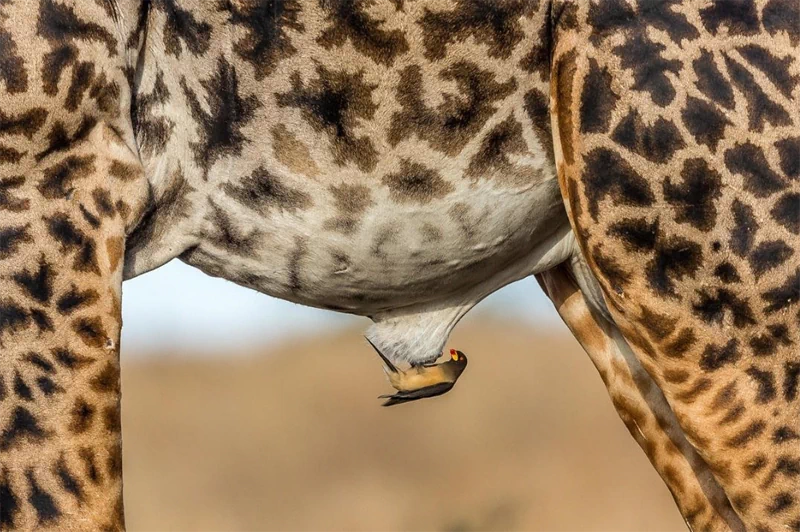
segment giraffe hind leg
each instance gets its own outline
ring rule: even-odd
[[[635,357],[620,332],[593,300],[591,286],[592,281],[581,259],[576,259],[571,263],[564,263],[537,276],[538,281],[555,306],[561,317],[590,357],[604,381],[615,408],[631,434],[643,450],[671,492],[690,530],[743,531],[743,526],[707,465],[687,440],[674,414],[660,390]]]

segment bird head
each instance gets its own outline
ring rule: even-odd
[[[451,358],[450,362],[463,366],[467,366],[467,358],[463,352],[454,349],[450,349]]]

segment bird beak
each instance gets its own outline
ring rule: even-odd
[[[455,349],[451,349],[450,351],[451,357],[453,361],[457,361],[458,359],[458,355],[456,350]]]

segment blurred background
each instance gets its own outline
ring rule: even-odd
[[[439,398],[383,409],[376,395],[391,392],[377,358],[362,337],[369,320],[290,304],[207,276],[175,260],[160,269],[124,283],[122,352],[125,501],[128,530],[221,531],[268,530],[551,530],[677,531],[686,530],[670,495],[614,411],[598,373],[532,278],[510,285],[479,304],[457,327],[448,345],[465,351],[471,363],[453,391]]]

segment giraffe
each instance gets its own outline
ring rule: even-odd
[[[800,142],[799,69],[800,7],[797,2],[629,2],[613,0],[600,3],[554,3],[551,110],[558,177],[581,256],[599,284],[608,314],[641,365],[667,401],[686,438],[707,465],[727,499],[724,509],[715,503],[698,506],[686,497],[677,497],[691,529],[718,529],[725,520],[722,511],[731,505],[746,530],[800,529],[800,335]],[[634,423],[651,424],[655,420],[630,408]],[[668,446],[646,450],[655,463]],[[670,485],[667,468],[661,474]]]
[[[0,5],[0,343],[0,529],[122,530],[119,353],[121,282],[177,257],[208,273],[299,303],[371,316],[377,325],[371,337],[393,361],[435,357],[456,321],[479,299],[507,283],[559,262],[571,252],[572,240],[551,157],[547,157],[547,81],[528,75],[524,59],[547,15],[546,6],[520,1],[498,12],[501,28],[480,23],[483,13],[468,4],[380,2],[128,0],[14,0]],[[473,48],[450,40],[446,30],[453,16],[492,47],[477,57]],[[475,200],[477,193],[504,202],[503,210]],[[424,18],[429,38],[406,26]]]
[[[519,0],[0,0],[0,461],[0,530],[124,530],[121,469],[119,345],[121,282],[177,258],[210,274],[289,301],[371,317],[369,337],[392,362],[425,363],[437,357],[457,321],[483,298],[512,281],[535,274],[602,373],[616,407],[670,489],[690,527],[738,531],[762,514],[751,517],[744,498],[701,438],[695,414],[676,404],[673,390],[680,370],[690,379],[698,368],[669,369],[672,381],[665,381],[656,363],[641,352],[642,336],[631,323],[587,242],[588,227],[576,223],[575,159],[563,159],[564,148],[580,151],[582,130],[572,131],[569,110],[584,77],[564,77],[580,70],[590,5]],[[650,11],[642,23],[663,32],[684,20],[670,7]],[[615,92],[590,77],[586,85],[600,113]],[[609,24],[621,24],[630,6],[622,0],[608,0]],[[769,331],[757,340],[764,349],[782,349],[792,338]],[[656,333],[693,314],[676,304]],[[640,133],[634,148],[655,149],[665,138]],[[754,437],[748,443],[777,465],[782,458]],[[737,88],[733,103],[740,106],[748,89]],[[787,424],[780,443],[790,444],[794,433]],[[779,513],[793,506],[791,494],[780,501]],[[698,396],[721,384],[708,378]],[[741,402],[733,389],[719,401]],[[787,461],[777,484],[794,472]],[[693,193],[672,184],[673,197]]]

